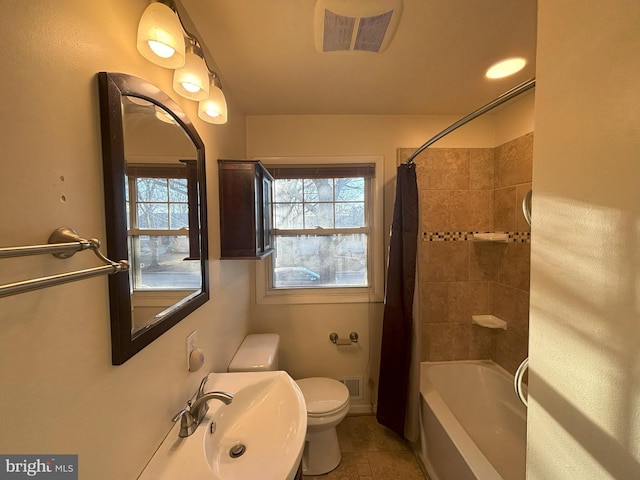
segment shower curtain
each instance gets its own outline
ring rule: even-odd
[[[412,382],[416,368],[412,368],[412,358],[417,359],[417,349],[412,344],[419,344],[419,340],[414,333],[413,306],[415,284],[418,229],[418,195],[415,165],[401,164],[397,170],[396,194],[390,241],[384,309],[378,394],[377,421],[403,437],[414,440],[417,424],[412,428],[406,419],[415,417],[413,405],[417,403],[411,400],[410,392],[415,391],[416,382]]]

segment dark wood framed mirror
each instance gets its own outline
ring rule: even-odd
[[[98,76],[100,104],[105,196],[107,255],[113,258],[127,258],[130,264],[128,275],[122,274],[109,277],[112,350],[112,363],[119,366],[203,304],[209,299],[208,252],[204,144],[194,127],[180,107],[163,91],[145,80],[122,73],[100,72]]]

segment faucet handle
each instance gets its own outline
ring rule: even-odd
[[[187,407],[179,412],[172,418],[172,422],[174,422],[174,423],[181,419],[183,416],[191,412],[190,411]]]
[[[174,422],[181,421],[179,436],[184,438],[192,434],[196,430],[198,423],[191,413],[189,408],[186,408],[177,413],[172,420]]]

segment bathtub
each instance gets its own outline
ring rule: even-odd
[[[452,361],[448,362],[423,362],[421,366],[420,389],[420,442],[419,455],[432,480],[525,480],[526,430],[526,410],[515,394],[513,387],[513,377],[492,361]]]

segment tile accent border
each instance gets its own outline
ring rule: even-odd
[[[491,233],[489,232],[465,232],[460,231],[456,232],[422,232],[422,242],[439,242],[446,241],[450,242],[473,241],[473,233]],[[530,243],[530,232],[504,232],[508,234],[508,241],[515,243]]]

